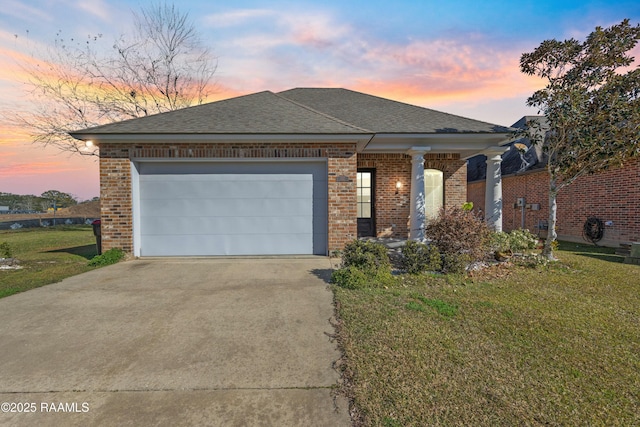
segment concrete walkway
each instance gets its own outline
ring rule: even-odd
[[[327,257],[293,259],[154,259],[129,261],[64,280],[63,282],[0,299],[0,401],[9,403],[0,414],[0,425],[79,426],[91,425],[146,426],[210,425],[215,426],[350,426],[347,401],[333,392],[339,377],[332,365],[340,355],[330,337],[334,332],[329,320],[333,316],[332,295],[324,280],[331,271]]]

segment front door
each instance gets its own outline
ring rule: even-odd
[[[357,217],[358,237],[375,236],[375,225],[374,220],[375,216],[374,195],[374,182],[375,174],[373,169],[359,169],[357,172]]]

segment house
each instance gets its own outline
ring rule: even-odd
[[[622,167],[614,167],[592,174],[581,176],[570,185],[562,189],[557,195],[557,233],[560,240],[579,242],[584,242],[583,233],[584,226],[588,218],[598,218],[603,226],[603,235],[598,244],[615,247],[620,245],[640,241],[640,222],[637,215],[640,205],[640,159],[635,159],[625,163]],[[502,189],[504,205],[503,214],[503,229],[509,231],[520,228],[526,228],[538,234],[542,237],[546,237],[546,226],[549,213],[548,209],[549,179],[545,166],[546,160],[540,146],[532,146],[528,140],[522,139],[506,145],[507,150],[502,157]],[[481,155],[469,159],[468,188],[467,198],[476,204],[485,199],[485,158]],[[544,121],[544,116],[526,116],[511,126],[520,129],[530,120]],[[519,199],[524,201],[520,207],[517,203]],[[516,144],[524,145],[519,151]]]
[[[100,146],[102,241],[104,250],[116,247],[140,256],[327,254],[342,247],[357,236],[422,237],[425,220],[443,205],[462,205],[466,200],[466,159],[480,153],[488,154],[490,171],[486,209],[490,224],[501,228],[500,157],[512,129],[340,88],[299,88],[276,93],[266,91],[159,114],[72,132],[71,136]]]
[[[543,151],[542,144],[532,144],[528,138],[519,138],[513,140],[505,146],[506,151],[502,154],[501,173],[503,177],[510,175],[538,169],[544,169],[546,162],[546,158]],[[468,161],[468,182],[483,181],[486,179],[486,156],[480,155],[472,157]],[[510,127],[516,129],[525,129],[527,122],[534,120],[540,123],[540,133],[546,132],[548,128],[547,122],[545,116],[524,116]],[[539,139],[545,136],[540,134]]]

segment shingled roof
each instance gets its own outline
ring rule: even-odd
[[[123,121],[78,131],[70,133],[75,137],[87,135],[142,134],[214,134],[267,135],[271,134],[294,135],[370,134],[375,133],[391,134],[508,133],[508,128],[416,106],[340,88],[299,88],[277,93],[266,91],[150,116]]]
[[[122,121],[74,132],[72,135],[91,133],[96,135],[105,134],[366,134],[371,132],[307,108],[269,91],[257,93],[154,115]]]
[[[277,93],[279,95],[320,112],[337,118],[358,127],[367,129],[376,133],[496,133],[510,132],[509,128],[404,103],[341,88],[297,88]]]

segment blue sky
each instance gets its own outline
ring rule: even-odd
[[[537,113],[525,106],[525,99],[543,83],[519,73],[518,62],[521,54],[532,50],[545,39],[583,38],[597,26],[609,26],[629,17],[634,24],[640,23],[640,1],[547,1],[525,2],[489,1],[303,1],[204,1],[184,0],[175,4],[191,16],[205,43],[218,58],[218,69],[215,76],[216,90],[212,100],[265,90],[282,90],[294,87],[344,87],[502,125],[510,125],[526,114]],[[130,29],[132,13],[149,1],[57,0],[28,1],[4,0],[0,15],[0,108],[28,108],[30,100],[24,92],[16,62],[51,43],[61,29],[64,37],[81,39],[91,34],[102,34],[106,46],[120,34]],[[99,194],[97,164],[94,159],[75,158],[28,143],[28,137],[19,129],[3,127],[0,134],[0,191],[37,194],[52,188],[72,193],[84,200]]]

